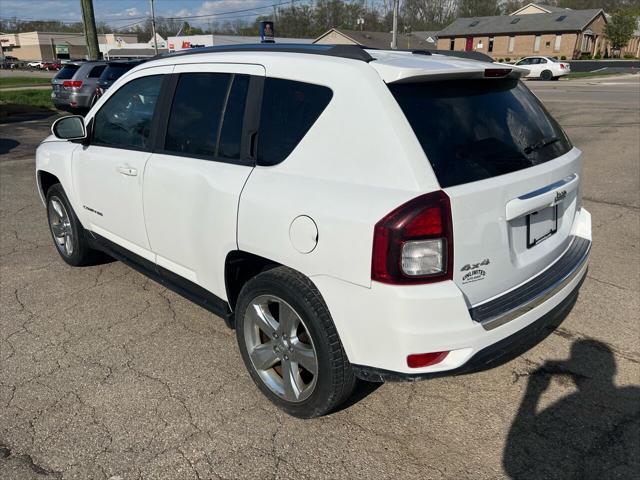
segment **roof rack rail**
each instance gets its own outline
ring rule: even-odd
[[[235,52],[275,52],[298,53],[329,56],[356,60],[368,62],[375,59],[360,46],[356,45],[330,45],[308,44],[288,44],[266,43],[264,44],[224,45],[219,46],[195,48],[157,55],[152,59],[157,59],[177,56],[192,55],[210,53]]]

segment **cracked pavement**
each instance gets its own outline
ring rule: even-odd
[[[584,82],[528,82],[585,154],[584,204],[593,214],[594,243],[589,273],[575,306],[557,330],[527,352],[503,365],[476,374],[410,383],[392,383],[362,391],[360,400],[328,417],[307,421],[290,418],[265,400],[247,375],[232,333],[221,320],[118,262],[73,269],[61,261],[53,245],[35,185],[32,146],[45,135],[52,119],[0,125],[0,137],[19,143],[0,156],[0,479],[101,479],[377,478],[437,479],[556,478],[629,478],[639,471],[640,335],[638,320],[640,279],[640,85],[637,77]]]

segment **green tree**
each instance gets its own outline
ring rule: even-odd
[[[501,11],[500,6],[500,2],[497,0],[459,0],[458,5],[458,17],[466,17],[489,16],[500,15]]]
[[[612,48],[615,50],[619,50],[625,47],[631,38],[636,27],[637,21],[636,17],[625,11],[620,11],[615,13],[605,27],[605,35],[611,43]]]

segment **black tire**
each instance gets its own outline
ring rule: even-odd
[[[64,261],[71,266],[82,266],[92,264],[95,260],[96,256],[96,252],[90,248],[87,241],[85,230],[76,215],[61,185],[58,183],[51,186],[48,190],[46,194],[47,217],[50,231],[56,249]],[[71,238],[72,250],[71,254],[67,254],[65,248],[60,245],[57,240],[52,227],[52,217],[50,210],[54,201],[59,201],[63,206],[66,212],[71,233]]]
[[[545,81],[548,81],[552,79],[553,77],[553,75],[551,71],[549,70],[545,70],[541,72],[540,78]]]
[[[246,367],[255,383],[265,396],[278,407],[289,414],[299,418],[311,418],[321,416],[332,411],[349,398],[354,391],[356,380],[327,307],[319,292],[307,277],[287,267],[278,267],[258,275],[246,283],[242,289],[237,303],[236,314],[236,335],[241,354]],[[308,398],[298,402],[288,401],[278,395],[264,382],[254,366],[249,354],[245,334],[245,315],[252,301],[263,295],[275,296],[287,303],[302,320],[315,349],[317,360],[317,375],[315,379],[315,385]]]

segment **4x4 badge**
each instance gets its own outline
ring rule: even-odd
[[[480,267],[481,266],[485,266],[490,264],[490,260],[487,258],[480,262],[472,264],[467,264],[462,267],[460,271],[466,271],[476,269]]]
[[[490,264],[490,260],[487,258],[480,262],[472,264],[468,264],[464,265],[461,269],[462,272],[466,272],[462,277],[462,283],[465,284],[480,281],[485,279],[486,275],[486,271],[482,268],[479,268]]]

